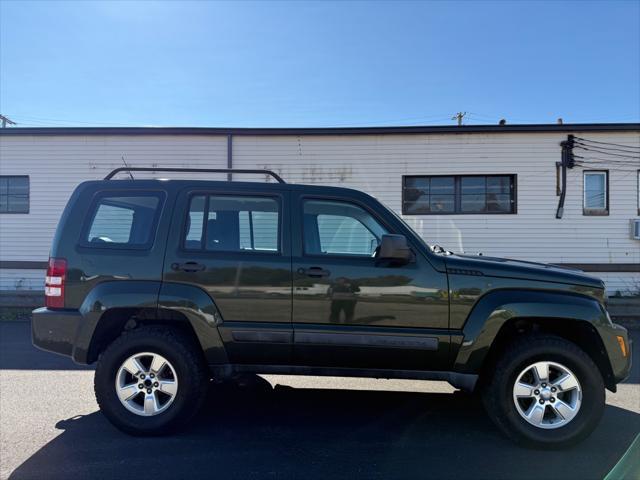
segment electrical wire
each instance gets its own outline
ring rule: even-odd
[[[492,121],[496,122],[500,119],[498,117],[485,115],[483,114],[479,114],[472,112],[467,112],[467,115],[472,117],[476,117],[479,119],[483,119]]]
[[[613,166],[624,165],[631,166],[640,167],[640,162],[624,161],[612,162],[608,160],[596,157],[586,157],[574,156],[574,158],[578,158],[582,161],[588,161],[586,162],[592,161],[598,163],[609,164]]]
[[[595,143],[605,145],[612,145],[620,147],[636,149],[640,150],[640,146],[629,145],[625,145],[616,143],[608,142],[597,141],[576,136],[575,139],[582,141],[591,143]]]
[[[587,151],[594,152],[601,154],[613,156],[618,157],[636,159],[640,159],[640,152],[637,156],[635,155],[625,155],[614,153],[592,148],[588,148],[581,145],[576,145],[575,148],[580,149]]]
[[[589,168],[599,170],[605,170],[617,172],[631,173],[639,171],[638,169],[633,167],[626,168],[610,167],[604,165],[598,164],[594,164],[578,162],[574,162],[576,166],[589,169]]]
[[[59,124],[57,125],[74,124],[83,124],[96,126],[99,125],[110,125],[119,126],[123,125],[119,123],[105,122],[91,122],[72,120],[57,119],[53,118],[37,117],[21,115],[12,115],[17,119],[23,119],[28,121],[26,122],[20,122],[21,124],[26,125],[40,124],[44,125]]]
[[[578,160],[573,163],[578,163],[584,165],[590,165],[603,167],[604,165],[608,168],[625,168],[638,169],[640,168],[640,164],[625,163],[621,163],[613,164],[609,162],[603,161],[588,161]]]
[[[575,148],[580,149],[591,152],[595,152],[595,153],[618,157],[636,159],[640,159],[640,153],[637,155],[634,154],[630,155],[624,155],[604,150],[589,148],[580,145],[576,145]],[[628,152],[631,153],[633,152]]]
[[[640,152],[635,152],[635,151],[618,148],[610,147],[597,147],[603,149],[601,150],[614,151],[628,153],[635,155],[636,153],[640,154]],[[576,141],[575,144],[576,145],[587,147],[592,147],[594,146],[586,144],[579,142],[581,141]]]
[[[617,155],[611,152],[622,152],[626,154],[629,154],[634,157],[637,155],[640,159],[640,151],[635,153],[635,151],[616,148],[608,147],[594,147],[591,145],[587,145],[579,142],[575,142],[575,148],[583,148],[581,149],[596,151],[601,153],[605,153],[611,155]]]

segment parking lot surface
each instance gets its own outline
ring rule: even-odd
[[[276,376],[248,377],[237,385],[212,385],[204,410],[189,429],[172,437],[146,438],[130,437],[113,428],[99,412],[93,396],[93,371],[73,364],[70,360],[37,350],[31,345],[28,322],[0,322],[0,477],[13,479],[34,478],[134,478],[138,479],[191,478],[362,478],[601,479],[612,469],[640,431],[640,370],[637,359],[631,377],[613,394],[607,391],[607,406],[601,424],[590,438],[572,449],[561,451],[529,450],[512,445],[493,426],[474,397],[457,392],[446,383],[436,382]],[[640,331],[634,330],[631,335],[640,340]],[[633,349],[638,360],[638,339]]]

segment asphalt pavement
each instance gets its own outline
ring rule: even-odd
[[[185,432],[168,437],[150,438],[130,437],[113,428],[99,412],[93,396],[93,370],[76,366],[70,360],[37,350],[31,345],[28,322],[0,322],[0,479],[117,478],[122,479],[207,478],[261,479],[266,478],[370,478],[571,479],[601,479],[612,469],[640,431],[640,369],[637,360],[632,375],[614,395],[607,391],[607,405],[603,420],[593,435],[577,447],[561,451],[541,451],[517,447],[504,438],[494,427],[475,398],[455,391],[446,383],[438,382],[278,376],[248,377],[238,385],[213,385],[203,411]],[[637,340],[633,349],[636,360],[640,354]],[[631,333],[640,340],[640,330]]]

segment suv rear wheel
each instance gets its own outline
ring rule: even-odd
[[[587,437],[597,425],[602,415],[605,402],[604,384],[599,370],[590,357],[576,345],[562,338],[549,335],[532,335],[518,340],[509,347],[498,361],[492,377],[484,388],[483,395],[484,406],[491,418],[505,434],[517,442],[542,448],[565,447],[576,443]]]
[[[177,330],[155,327],[143,327],[124,333],[108,346],[99,359],[96,370],[94,384],[96,399],[104,415],[119,429],[133,435],[154,435],[167,433],[184,424],[196,414],[205,399],[208,380],[205,364],[198,354],[199,350],[191,339]]]

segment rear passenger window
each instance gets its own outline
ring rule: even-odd
[[[101,195],[95,203],[90,223],[86,229],[83,243],[88,246],[130,248],[148,248],[153,241],[157,218],[162,197],[158,194],[139,194],[135,195],[119,196]]]
[[[266,197],[214,195],[209,196],[201,195],[192,196],[188,213],[184,243],[185,248],[189,250],[279,252],[279,204],[275,199]]]

